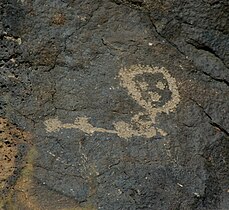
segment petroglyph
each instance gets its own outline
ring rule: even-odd
[[[109,133],[118,135],[120,137],[125,139],[130,138],[134,136],[142,136],[148,138],[150,138],[159,134],[165,137],[166,132],[156,126],[156,116],[163,112],[167,114],[174,111],[180,101],[180,97],[176,83],[176,81],[169,73],[165,68],[154,67],[148,66],[134,65],[129,68],[122,68],[119,73],[120,85],[127,90],[128,94],[143,108],[143,111],[136,114],[132,117],[129,123],[124,121],[113,122],[114,130],[108,130],[103,128],[99,128],[92,125],[89,121],[89,117],[79,117],[72,123],[63,123],[57,118],[45,120],[46,130],[48,132],[56,132],[62,129],[78,129],[90,135],[91,135],[95,132]],[[157,75],[161,75],[164,81],[157,81],[155,85],[155,89],[152,89],[148,82],[144,78],[150,75],[152,76]],[[163,95],[159,94],[160,91],[164,91],[167,89],[170,93],[169,99],[162,101]],[[147,95],[147,98],[143,97],[143,94]],[[137,77],[142,78],[138,81]],[[156,104],[160,102],[162,103],[160,105]]]

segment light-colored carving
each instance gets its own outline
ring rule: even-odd
[[[167,114],[170,112],[174,111],[180,101],[180,97],[176,83],[176,81],[163,66],[162,68],[156,67],[136,65],[134,65],[129,68],[122,68],[119,73],[119,78],[121,82],[121,86],[126,89],[129,95],[143,108],[142,112],[136,114],[131,118],[130,123],[123,121],[113,122],[114,130],[109,130],[102,128],[98,128],[89,123],[89,118],[85,117],[77,117],[74,123],[63,123],[56,118],[54,119],[49,119],[45,121],[46,128],[47,132],[55,132],[61,129],[78,129],[90,135],[91,135],[95,132],[109,133],[118,135],[120,137],[125,139],[130,138],[134,136],[142,136],[148,138],[150,138],[158,134],[165,136],[166,132],[156,126],[156,116],[163,112]],[[144,74],[163,74],[163,79],[167,81],[167,85],[160,81],[156,83],[155,87],[159,90],[165,90],[167,87],[171,93],[170,99],[160,106],[156,106],[155,102],[160,102],[162,95],[156,92],[148,91],[149,87],[148,83],[144,81],[137,81],[136,78],[138,76],[144,76]],[[147,93],[149,97],[145,100],[142,95],[143,93]],[[144,117],[147,117],[147,120],[144,120]]]
[[[95,132],[112,133],[116,134],[117,132],[114,130],[107,130],[103,128],[99,128],[95,127],[88,122],[89,119],[86,117],[79,117],[73,122],[75,123],[69,123],[63,124],[58,118],[52,119],[47,120],[45,121],[46,129],[48,132],[54,132],[59,131],[59,130],[64,128],[65,129],[71,129],[73,128],[78,129],[88,134],[92,134]]]
[[[156,85],[157,88],[163,90],[166,88],[165,84],[159,81]]]

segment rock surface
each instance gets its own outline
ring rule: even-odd
[[[0,188],[0,209],[44,210],[85,209],[160,209],[165,210],[170,209],[227,210],[229,205],[229,72],[229,4],[227,0],[203,0],[199,1],[175,0],[156,1],[150,0],[59,0],[53,1],[35,0],[1,0],[0,5],[0,116]]]

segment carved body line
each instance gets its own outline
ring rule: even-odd
[[[94,134],[92,133],[97,132],[108,133],[117,134],[117,131],[113,130],[108,130],[103,128],[99,128],[95,127],[88,122],[88,118],[84,117],[79,117],[73,122],[75,123],[62,123],[58,118],[50,119],[46,120],[45,123],[47,132],[55,132],[60,130],[61,129],[78,129],[88,134]]]

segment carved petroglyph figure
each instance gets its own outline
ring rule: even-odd
[[[163,112],[167,114],[174,111],[180,101],[180,97],[176,83],[176,81],[169,73],[165,68],[154,67],[148,66],[134,65],[129,68],[124,68],[120,70],[119,74],[119,78],[121,82],[121,86],[126,89],[128,93],[143,109],[143,111],[136,114],[131,118],[130,123],[123,121],[113,122],[114,130],[106,130],[108,129],[94,127],[89,121],[89,118],[85,117],[77,117],[74,123],[63,123],[56,118],[54,119],[49,119],[45,121],[46,128],[47,132],[55,132],[61,129],[78,129],[90,135],[96,132],[108,133],[115,134],[122,138],[126,139],[135,136],[142,136],[148,138],[150,138],[158,134],[165,136],[166,132],[156,126],[156,116]],[[149,75],[153,76],[155,75],[159,75],[163,76],[163,82],[159,81],[155,84],[155,88],[152,90],[148,82],[144,78]],[[163,95],[160,95],[157,90],[164,91],[167,89],[170,93],[169,99],[162,101]]]

